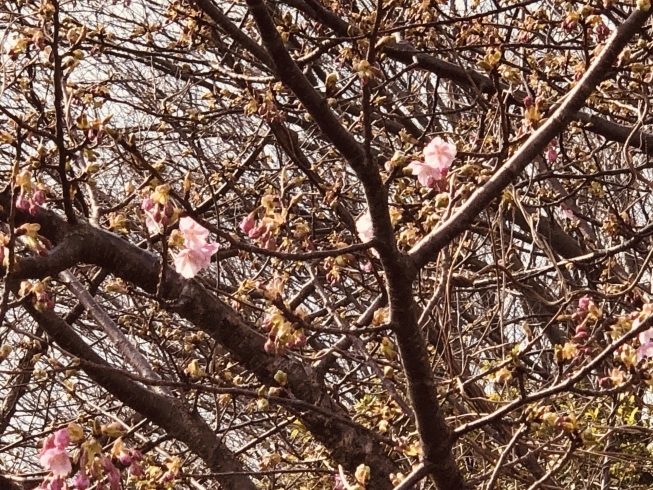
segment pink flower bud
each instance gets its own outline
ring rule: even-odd
[[[144,211],[151,211],[154,206],[154,204],[152,200],[148,197],[149,198],[144,199],[141,206]]]
[[[73,481],[73,485],[76,490],[87,490],[90,485],[90,480],[88,476],[85,471],[81,470],[75,475],[75,477]]]
[[[239,227],[244,233],[249,234],[250,231],[254,228],[255,224],[255,212],[251,213],[247,216],[240,222]]]
[[[574,339],[579,340],[583,340],[587,339],[589,335],[588,334],[586,331],[583,330],[579,332],[574,336]]]
[[[54,478],[56,479],[51,480],[47,487],[46,486],[47,490],[63,490],[64,480],[58,478]]]
[[[555,162],[557,159],[558,154],[554,146],[553,145],[549,145],[546,156],[548,162],[551,163]]]
[[[266,353],[271,354],[276,354],[276,346],[274,341],[270,338],[268,338],[264,345],[264,349]]]
[[[133,476],[134,476],[138,477],[143,475],[143,471],[141,466],[138,462],[133,461],[129,467],[129,473]]]
[[[590,297],[586,295],[582,297],[581,297],[578,302],[578,309],[580,310],[587,311],[589,308],[592,301]]]
[[[266,226],[260,225],[254,228],[253,228],[248,231],[248,237],[251,239],[259,238],[262,234],[263,235],[267,230]]]
[[[21,192],[16,200],[16,208],[23,211],[28,211],[30,207],[30,203],[25,197],[22,192]]]
[[[262,242],[262,247],[268,250],[275,251],[277,247],[276,240],[275,240],[273,235],[269,234],[265,239],[263,243]]]
[[[599,379],[599,386],[603,388],[609,387],[612,385],[612,381],[611,378],[607,377],[604,377]]]
[[[295,347],[299,347],[300,348],[305,346],[307,341],[306,337],[304,333],[301,333],[297,338],[295,341]]]
[[[611,31],[610,30],[606,24],[602,21],[601,21],[595,25],[594,30],[595,33],[599,42],[603,42],[609,36]]]
[[[130,454],[126,452],[122,452],[118,455],[118,459],[120,463],[126,466],[128,466],[132,464],[132,458]]]
[[[34,192],[33,197],[33,201],[38,205],[43,205],[45,202],[45,194],[43,190],[39,189]]]

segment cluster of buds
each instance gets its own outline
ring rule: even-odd
[[[144,198],[141,207],[145,212],[147,217],[146,222],[148,229],[151,233],[158,233],[160,230],[160,225],[166,227],[173,223],[176,219],[177,211],[170,200],[170,184],[164,184],[156,187],[155,191]]]
[[[610,28],[601,20],[594,25],[593,31],[596,37],[598,42],[604,42],[608,38],[611,33]]]
[[[578,12],[573,11],[568,13],[564,20],[562,21],[561,26],[564,31],[568,33],[572,32],[578,26],[578,22],[580,18],[580,16]]]
[[[258,105],[258,114],[267,122],[273,122],[282,120],[282,117],[279,111],[272,93],[268,91],[263,97],[262,103]]]
[[[589,296],[584,296],[579,299],[577,311],[572,316],[572,320],[578,323],[575,329],[575,334],[572,341],[580,354],[588,355],[592,353],[592,349],[586,344],[589,337],[588,327],[595,324],[602,315],[601,311]]]
[[[543,107],[543,101],[541,97],[537,97],[533,98],[531,95],[527,95],[523,100],[524,112],[523,124],[526,129],[531,128],[539,122],[541,118],[541,114]]]
[[[36,215],[39,207],[45,203],[45,192],[40,188],[34,185],[31,180],[31,173],[27,170],[23,170],[16,176],[16,185],[21,188],[16,199],[16,208],[22,211],[28,212],[32,215]]]
[[[275,307],[271,307],[261,325],[264,330],[268,332],[268,338],[264,345],[264,349],[266,353],[274,355],[283,355],[288,349],[301,348],[306,345],[306,337],[303,330],[294,328],[292,323],[286,320],[281,311]]]
[[[48,290],[44,281],[37,281],[33,283],[26,281],[22,281],[18,294],[22,297],[31,296],[31,298],[33,305],[37,311],[41,312],[54,309],[55,304]]]
[[[280,339],[288,339],[288,337],[277,337],[273,334],[269,334],[268,338],[264,345],[265,352],[272,355],[281,355],[285,354],[287,350],[299,349],[305,346],[307,340],[303,331],[295,331],[284,344]]]
[[[181,470],[181,461],[179,457],[174,457],[165,462],[167,469],[168,469],[158,481],[162,483],[165,482],[169,482],[179,477]]]
[[[143,457],[139,450],[126,448],[121,438],[118,438],[113,445],[111,453],[112,457],[119,461],[121,465],[128,468],[130,474],[134,476],[140,476],[144,473],[141,464]]]
[[[250,239],[259,239],[262,247],[269,250],[276,250],[275,230],[280,226],[280,221],[274,217],[264,217],[262,220],[256,221],[256,211],[253,211],[240,222],[239,227]]]
[[[52,434],[45,439],[39,455],[40,464],[50,473],[36,490],[88,490],[93,483],[98,490],[122,490],[122,469],[127,468],[131,476],[137,478],[143,476],[144,472],[141,463],[143,457],[140,451],[127,448],[119,436],[115,441],[109,454],[104,452],[101,444],[94,438],[85,438],[83,429],[79,424],[72,422],[67,427]],[[72,477],[72,486],[65,481],[70,477],[73,469],[73,459],[67,448],[72,444],[78,446],[77,472]],[[110,432],[102,427],[102,433]],[[122,434],[122,431],[115,431],[114,434]]]
[[[361,80],[363,85],[367,85],[370,81],[375,79],[382,78],[383,73],[377,66],[370,64],[370,62],[364,59],[358,61],[353,64],[353,68],[356,73]]]
[[[70,443],[70,437],[68,429],[62,429],[47,437],[44,441],[42,448],[39,454],[39,461],[43,467],[50,471],[51,475],[39,486],[39,489],[56,490],[62,490],[64,487],[65,479],[72,469],[71,458],[70,453],[66,450]]]
[[[21,237],[28,247],[40,255],[46,255],[48,251],[53,247],[49,240],[38,233],[40,230],[40,225],[36,223],[25,223],[16,229],[16,236]]]

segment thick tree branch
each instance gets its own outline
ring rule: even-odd
[[[194,281],[183,280],[172,268],[168,268],[162,291],[164,297],[168,302],[162,304],[167,310],[176,312],[209,334],[264,383],[273,386],[277,384],[273,377],[279,369],[289,376],[286,388],[297,398],[319,406],[344,417],[349,417],[347,413],[331,399],[315,369],[300,365],[285,357],[267,355],[264,350],[265,337],[242,320],[234,310]],[[81,222],[75,226],[71,226],[54,213],[42,210],[35,216],[18,212],[17,222],[31,221],[41,223],[41,232],[53,242],[65,241],[68,236],[78,235],[84,237],[84,247],[78,258],[80,263],[94,264],[107,269],[117,276],[153,294],[157,288],[160,259],[114,235]],[[372,478],[377,488],[384,489],[391,488],[389,475],[398,471],[392,460],[385,455],[386,449],[380,445],[380,439],[374,432],[356,424],[346,425],[332,420],[322,414],[305,412],[298,409],[295,413],[316,438],[329,449],[335,460],[351,471],[363,462],[375,469]],[[19,272],[19,278],[43,277],[29,274],[43,272],[36,262],[45,258],[24,259],[29,266]],[[9,197],[5,194],[0,196],[0,205],[4,206]],[[7,219],[1,211],[0,218]]]

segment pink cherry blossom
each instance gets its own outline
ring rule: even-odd
[[[590,306],[592,302],[592,298],[587,295],[584,296],[580,298],[579,297],[578,305],[578,309],[582,311],[588,311]]]
[[[21,192],[18,196],[16,200],[16,208],[22,211],[28,211],[30,208],[30,204],[29,200],[25,197],[23,193]]]
[[[201,269],[208,268],[210,265],[211,256],[217,252],[219,248],[219,245],[206,243],[203,247],[197,249],[187,248],[180,251],[174,261],[176,271],[181,274],[184,278],[193,278]]]
[[[248,215],[240,222],[239,227],[243,232],[249,234],[249,233],[255,226],[255,213],[251,213]]]
[[[553,163],[557,160],[558,154],[555,145],[551,143],[548,147],[546,155],[546,158],[549,163]]]
[[[53,448],[47,450],[40,456],[39,461],[45,468],[50,470],[56,476],[65,476],[70,472],[72,468],[69,455],[65,449]]]
[[[653,329],[650,329],[640,333],[639,338],[641,345],[637,350],[637,360],[640,361],[645,357],[653,357]],[[633,322],[633,328],[637,328],[635,322]],[[636,320],[637,324],[639,322]]]
[[[439,137],[436,137],[427,145],[423,152],[424,156],[424,162],[414,161],[407,166],[418,179],[421,185],[432,188],[440,182],[444,180],[457,152],[455,145],[446,141]]]
[[[51,471],[54,476],[59,477],[65,477],[72,469],[69,453],[63,448],[54,447],[46,450],[42,453],[39,459],[40,462],[43,467]]]
[[[142,201],[141,207],[144,211],[148,212],[152,210],[154,208],[154,204],[152,200],[148,197]]]
[[[373,231],[371,217],[370,213],[368,211],[356,220],[356,228],[359,236],[362,242],[368,242],[372,240],[373,236]]]
[[[61,449],[65,449],[70,443],[70,438],[69,433],[67,429],[62,429],[54,433],[54,443],[55,447]]]
[[[179,225],[179,230],[183,233],[185,242],[185,247],[192,249],[201,249],[206,243],[209,234],[208,230],[189,217],[180,218]]]
[[[90,485],[90,480],[88,476],[84,470],[80,470],[75,476],[73,481],[73,485],[76,490],[86,490]]]

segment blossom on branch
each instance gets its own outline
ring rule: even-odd
[[[177,255],[174,261],[176,271],[181,274],[184,278],[193,278],[201,269],[210,267],[211,256],[218,251],[219,245],[215,243],[211,244],[206,241],[209,233],[207,229],[202,226],[189,217],[185,217],[180,220],[179,228],[184,238],[184,247]]]
[[[356,227],[359,237],[363,243],[368,242],[372,240],[373,236],[373,232],[371,216],[368,211],[356,220]]]
[[[411,162],[407,167],[418,179],[421,185],[432,188],[445,179],[457,152],[455,145],[446,141],[439,137],[436,137],[427,145],[423,152],[424,156],[424,162],[416,161]]]
[[[43,467],[51,471],[55,477],[65,477],[72,469],[70,454],[65,450],[70,442],[69,434],[67,429],[62,429],[47,437],[39,454],[39,461]]]
[[[183,234],[185,242],[185,246],[188,248],[195,249],[201,248],[206,244],[209,233],[207,229],[203,227],[191,218],[185,217],[180,219],[179,225],[179,229]]]

